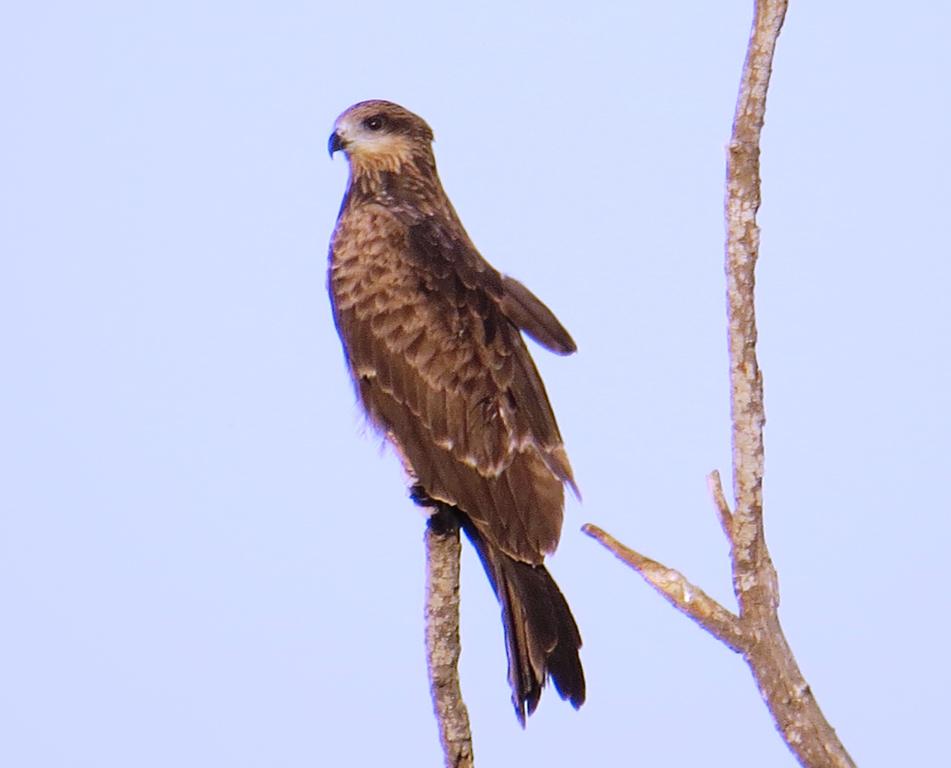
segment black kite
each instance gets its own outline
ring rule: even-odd
[[[585,699],[585,681],[578,653],[582,640],[567,603],[542,562],[556,548],[561,532],[565,483],[574,488],[572,472],[547,395],[520,331],[558,355],[575,352],[575,343],[549,309],[522,284],[498,272],[477,253],[440,184],[431,145],[433,132],[420,117],[389,101],[365,101],[352,106],[339,117],[329,143],[330,153],[343,149],[350,163],[350,180],[331,241],[329,284],[335,320],[361,403],[369,417],[395,446],[416,486],[417,501],[452,508],[480,556],[502,608],[514,705],[520,722],[534,711],[548,675],[561,695],[578,708]]]

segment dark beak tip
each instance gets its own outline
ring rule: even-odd
[[[331,159],[336,151],[343,149],[344,143],[338,133],[335,130],[331,135],[328,141],[328,152]]]

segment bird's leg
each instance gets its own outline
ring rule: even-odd
[[[454,507],[445,503],[431,498],[420,484],[414,484],[410,489],[410,497],[413,502],[431,511],[427,522],[428,528],[438,535],[446,535],[456,530],[461,526]]]

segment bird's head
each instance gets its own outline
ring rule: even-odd
[[[431,143],[433,139],[432,130],[422,118],[394,103],[381,100],[372,100],[358,103],[350,107],[338,117],[328,143],[328,149],[331,156],[338,150],[344,151],[354,171],[386,171],[398,173],[406,163],[432,157]]]

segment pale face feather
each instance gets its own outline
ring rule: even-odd
[[[352,165],[360,170],[374,172],[387,171],[397,173],[421,150],[426,151],[432,138],[431,131],[420,118],[389,102],[369,101],[355,105],[339,116],[333,129]],[[412,126],[412,131],[404,130],[408,124]],[[400,124],[403,130],[395,129],[395,124]]]
[[[345,141],[344,150],[352,163],[356,163],[377,170],[399,172],[402,165],[410,160],[413,148],[411,140],[405,135],[371,131],[360,123],[345,119],[337,123],[336,132]]]

